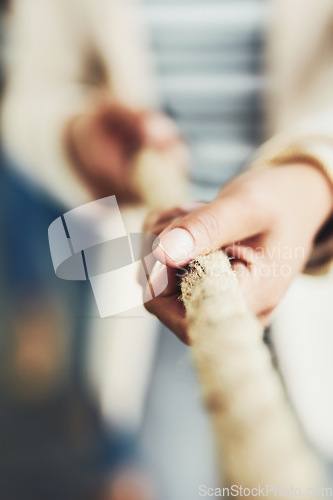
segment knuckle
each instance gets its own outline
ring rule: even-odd
[[[181,330],[180,331],[177,336],[185,345],[190,346],[192,345],[192,340],[187,326],[182,326]]]
[[[218,214],[212,212],[208,213],[197,214],[195,220],[193,224],[192,234],[196,242],[203,241],[212,247],[215,247],[219,239],[221,231],[221,225],[220,220]],[[203,249],[197,249],[200,250],[205,250]]]

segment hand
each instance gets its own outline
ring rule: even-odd
[[[137,154],[141,148],[146,147],[163,150],[167,149],[173,151],[175,155],[175,163],[181,164],[181,154],[184,147],[177,130],[170,119],[160,114],[151,112],[136,112],[119,103],[105,101],[93,108],[88,114],[75,117],[70,123],[65,134],[65,141],[75,167],[79,174],[89,186],[95,198],[116,194],[118,201],[136,201],[141,197],[132,179],[133,165]]]
[[[145,230],[155,234],[160,234],[159,244],[154,251],[155,256],[169,266],[169,286],[161,295],[146,304],[147,309],[154,314],[182,340],[188,342],[186,318],[184,308],[178,298],[180,293],[176,278],[184,272],[178,269],[183,268],[195,257],[223,247],[232,259],[233,265],[239,277],[239,287],[246,300],[248,307],[265,326],[295,276],[304,268],[311,252],[316,235],[332,213],[332,188],[330,182],[320,170],[309,164],[296,164],[249,171],[237,177],[223,187],[216,199],[210,203],[180,208],[154,215],[147,219]],[[158,281],[159,277],[157,272],[151,279]]]

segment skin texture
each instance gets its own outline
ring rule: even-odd
[[[222,188],[217,198],[210,203],[178,208],[149,215],[143,230],[160,235],[155,245],[154,254],[161,262],[165,261],[168,267],[169,285],[161,295],[146,304],[147,310],[154,314],[184,342],[188,344],[187,327],[184,307],[179,300],[179,279],[184,272],[184,268],[194,257],[222,248],[232,257],[233,266],[239,277],[239,286],[250,311],[256,315],[263,325],[267,325],[272,313],[281,300],[293,280],[304,268],[310,256],[316,235],[331,216],[333,207],[332,187],[330,182],[320,170],[309,164],[292,164],[258,170],[249,171],[235,178]],[[152,282],[160,280],[161,270],[158,266],[152,278]],[[169,234],[176,228],[176,233]]]
[[[143,112],[133,111],[121,103],[103,99],[85,114],[74,117],[70,122],[65,132],[64,141],[73,165],[81,179],[88,184],[94,198],[100,198],[111,194],[116,195],[119,202],[134,202],[140,200],[140,194],[132,179],[136,157],[142,148],[151,148],[162,151],[168,150],[174,153],[176,163],[183,152],[184,144],[171,120],[165,116],[156,112]]]

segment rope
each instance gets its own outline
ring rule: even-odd
[[[269,351],[263,342],[263,329],[255,318],[247,312],[245,304],[237,289],[237,279],[226,256],[221,250],[206,256],[200,257],[190,264],[189,272],[181,284],[182,298],[186,308],[193,355],[201,386],[204,400],[214,426],[216,442],[224,464],[223,473],[226,486],[239,485],[252,489],[262,485],[273,485],[279,489],[300,488],[304,492],[309,488],[323,487],[325,480],[318,459],[307,445],[287,401],[279,376],[273,368]]]
[[[194,361],[198,374],[204,401],[214,427],[216,444],[220,454],[221,472],[221,483],[227,486],[237,485],[251,489],[270,484],[277,488],[300,488],[304,494],[308,488],[322,488],[325,483],[323,468],[303,436],[296,419],[287,401],[282,383],[272,364],[270,353],[263,341],[263,329],[255,318],[247,312],[245,303],[237,289],[237,278],[231,267],[227,257],[221,250],[208,255],[199,257],[189,265],[188,273],[181,282],[182,299],[186,309]],[[184,183],[168,177],[170,171],[166,169],[169,159],[159,153],[150,151],[142,154],[138,160],[137,179],[150,206],[154,208],[180,204],[187,198],[184,188]],[[275,489],[269,496],[276,496]]]

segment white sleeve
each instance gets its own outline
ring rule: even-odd
[[[84,111],[93,97],[93,88],[82,82],[86,42],[84,38],[84,20],[80,18],[80,11],[75,12],[75,3],[68,0],[14,0],[11,18],[9,22],[9,37],[7,53],[7,85],[3,101],[1,114],[2,126],[2,139],[5,151],[13,161],[17,169],[29,180],[43,189],[49,194],[70,207],[89,201],[89,191],[76,174],[66,153],[63,138],[65,128],[71,117]]]
[[[89,24],[96,48],[103,61],[107,79],[110,83],[115,97],[135,109],[144,109],[158,106],[157,84],[155,80],[153,59],[149,45],[149,41],[145,27],[144,12],[144,6],[142,0],[84,0]]]

